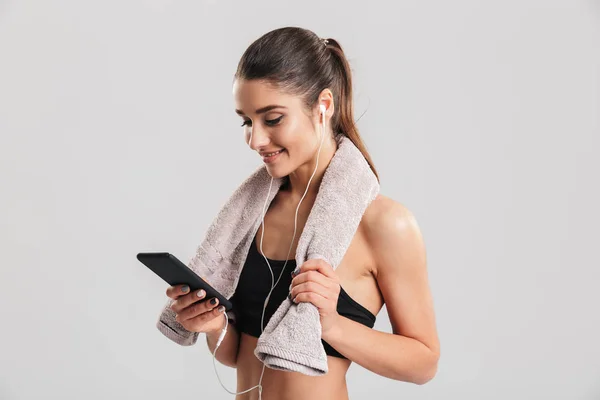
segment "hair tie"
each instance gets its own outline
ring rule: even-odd
[[[323,42],[326,48],[327,44],[328,46],[329,41],[328,39],[322,39]]]

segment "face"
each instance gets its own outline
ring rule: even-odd
[[[233,92],[236,111],[241,118],[240,123],[243,128],[245,141],[251,149],[257,152],[265,164],[270,175],[277,178],[286,176],[313,159],[319,146],[320,131],[318,129],[319,117],[316,109],[308,112],[300,97],[287,94],[267,82],[255,80],[235,80],[233,88]],[[275,152],[279,153],[271,156],[266,155]]]

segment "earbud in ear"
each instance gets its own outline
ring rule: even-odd
[[[325,106],[321,104],[320,107],[320,111],[322,115],[323,113],[323,117],[326,111],[326,107]]]

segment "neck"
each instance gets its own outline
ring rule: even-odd
[[[306,194],[307,198],[315,198],[326,170],[337,149],[338,145],[335,139],[329,135],[323,143],[319,157],[317,170],[311,180],[311,176],[315,170],[316,162],[316,155],[308,162],[302,165],[290,174],[286,183],[285,188],[292,198],[300,200],[304,194],[310,179],[310,186]]]

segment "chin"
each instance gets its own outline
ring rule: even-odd
[[[275,168],[269,167],[267,164],[267,171],[269,175],[275,179],[278,179],[286,177],[290,173],[280,168]]]
[[[278,163],[275,165],[266,164],[266,169],[269,175],[275,179],[279,179],[284,178],[290,175],[294,170],[293,166],[289,163]]]

